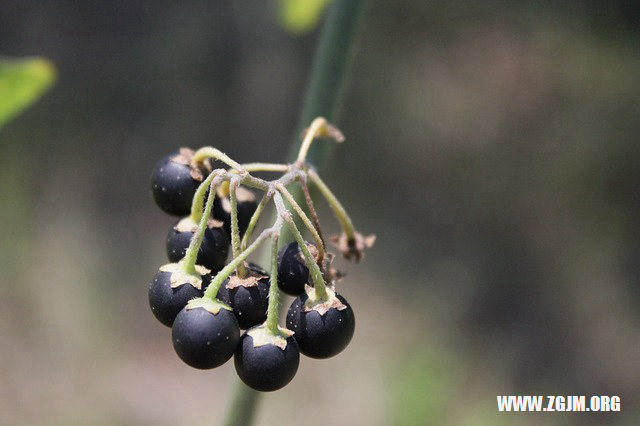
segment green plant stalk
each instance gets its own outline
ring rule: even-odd
[[[318,116],[322,116],[331,122],[335,116],[336,109],[346,75],[347,65],[354,39],[356,25],[363,1],[359,0],[336,0],[329,8],[328,15],[323,26],[313,63],[310,80],[304,98],[303,105],[293,141],[290,146],[289,160],[294,161],[297,156],[299,144],[298,137],[305,126]],[[223,424],[229,426],[248,426],[252,423],[259,398],[259,392],[251,389],[236,378],[235,390],[225,416]],[[307,161],[318,167],[322,166],[329,144],[317,144],[310,150]],[[280,241],[287,241],[281,237]]]
[[[238,178],[232,178],[229,185],[231,209],[231,226],[232,250],[233,258],[237,258],[240,253],[240,241],[238,221],[237,198],[237,194]],[[237,276],[244,279],[247,275],[247,272],[242,261],[237,268]]]
[[[317,173],[313,170],[309,170],[308,175],[311,180],[325,198],[333,211],[348,239],[349,240],[353,240],[355,234],[355,230],[352,222],[346,211],[342,205],[325,183],[321,179]]]
[[[280,297],[278,283],[278,234],[274,233],[272,237],[271,258],[271,272],[267,318],[265,324],[268,331],[275,336],[280,335],[279,325]]]
[[[248,226],[242,239],[240,247],[241,251],[245,249],[249,241],[261,214],[267,204],[271,199],[273,195],[274,191],[269,189],[264,195],[257,207],[251,218]]]
[[[199,185],[194,195],[192,202],[191,210],[190,215],[190,219],[195,223],[199,223],[203,213],[204,202],[204,198],[209,188],[212,179],[216,176],[216,172],[214,171]]]
[[[180,262],[184,271],[189,274],[196,275],[195,265],[197,257],[208,222],[215,198],[215,189],[220,180],[216,179],[213,179],[213,172],[210,176],[209,195],[206,204],[204,212],[201,217],[196,231],[191,241],[183,259]]]
[[[277,220],[275,224],[272,227],[265,230],[256,238],[252,244],[243,251],[221,270],[214,277],[204,294],[203,297],[207,297],[214,300],[221,285],[233,272],[244,261],[256,250],[265,239],[272,235],[273,231],[281,228],[281,220]]]
[[[289,202],[313,237],[315,243],[318,250],[318,255],[320,262],[324,257],[325,250],[323,241],[315,227],[297,202],[292,194],[288,191],[285,186],[277,183],[276,188],[287,200]]]

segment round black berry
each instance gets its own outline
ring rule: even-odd
[[[186,282],[177,287],[171,288],[171,272],[159,271],[155,276],[150,285],[148,294],[149,304],[155,317],[164,325],[171,327],[177,315],[186,305],[189,300],[201,297],[203,292],[192,285]],[[203,276],[202,289],[208,284],[209,277]]]
[[[156,203],[162,210],[171,215],[182,216],[189,214],[191,207],[193,197],[200,183],[200,182],[192,177],[190,164],[190,159],[193,154],[192,150],[183,147],[179,152],[176,152],[165,157],[158,162],[153,171],[151,177],[151,189],[153,198]]]
[[[222,308],[215,314],[201,307],[190,309],[185,307],[177,316],[174,322],[172,330],[172,339],[174,348],[179,357],[187,364],[197,369],[208,369],[217,367],[223,364],[232,357],[237,347],[240,336],[238,324],[232,312]]]
[[[278,284],[280,289],[285,293],[293,296],[297,296],[304,293],[305,287],[309,280],[309,270],[307,266],[302,253],[297,242],[293,241],[281,250],[278,255]]]
[[[238,278],[235,274],[231,276],[223,282],[218,291],[217,298],[231,306],[241,328],[248,329],[254,326],[261,324],[266,320],[268,304],[268,297],[270,285],[269,276],[258,267],[251,266],[248,269],[249,273],[246,278]]]
[[[247,385],[256,390],[265,392],[278,390],[288,384],[296,374],[299,364],[299,348],[293,337],[287,337],[285,349],[270,343],[255,347],[253,337],[246,333],[241,338],[234,359],[235,368],[240,379]]]
[[[230,239],[223,227],[212,223],[206,228],[196,260],[196,264],[209,268],[214,274],[224,267],[228,254]],[[183,228],[180,226],[183,221],[177,221],[170,229],[167,236],[166,245],[167,256],[171,262],[178,262],[184,257],[195,232],[196,227],[190,228]]]
[[[327,309],[317,309],[305,310],[305,303],[308,298],[306,293],[295,299],[288,311],[286,320],[287,328],[295,333],[295,338],[302,353],[312,358],[329,358],[341,352],[349,343],[353,335],[355,327],[355,320],[352,308],[342,296],[336,294],[337,303]]]

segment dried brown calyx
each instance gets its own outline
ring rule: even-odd
[[[376,236],[372,234],[365,237],[356,231],[351,239],[349,239],[345,232],[338,236],[332,236],[331,241],[338,249],[347,260],[354,260],[358,262],[364,258],[364,250],[370,248],[375,244]]]
[[[241,286],[248,287],[254,287],[258,286],[259,281],[265,278],[269,277],[256,271],[252,268],[245,264],[245,269],[247,272],[247,277],[240,277],[235,274],[231,275],[228,280],[226,284],[226,289],[233,289]]]

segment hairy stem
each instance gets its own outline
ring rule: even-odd
[[[327,300],[328,296],[322,272],[316,262],[313,256],[310,252],[301,234],[296,225],[290,212],[286,210],[283,200],[279,193],[275,194],[274,199],[279,216],[284,220],[287,226],[297,242],[304,256],[308,268],[312,277],[316,296],[321,301]]]
[[[232,178],[229,185],[229,192],[231,207],[231,240],[233,258],[236,258],[240,253],[240,241],[238,221],[237,196],[238,178]],[[237,268],[237,276],[241,278],[245,278],[247,274],[246,269],[242,261]]]
[[[190,219],[195,223],[199,223],[200,220],[203,214],[204,200],[206,194],[209,189],[210,184],[214,177],[219,175],[225,171],[222,169],[218,169],[211,172],[207,178],[199,185],[194,195],[192,202],[191,210],[190,215]]]
[[[291,194],[284,186],[280,184],[276,184],[276,188],[287,200],[289,202],[311,234],[318,250],[318,262],[321,263],[324,256],[325,251],[324,244],[322,240],[316,229],[300,206],[295,199]]]
[[[214,300],[221,285],[233,272],[243,262],[259,247],[262,242],[280,229],[282,222],[279,218],[272,227],[264,230],[255,240],[252,244],[243,251],[221,270],[215,276],[205,292],[203,296]]]
[[[347,237],[348,240],[353,240],[355,233],[355,229],[352,222],[345,209],[325,183],[321,179],[317,173],[313,170],[309,170],[308,175],[309,177],[327,201],[334,213]]]
[[[195,164],[201,163],[203,161],[208,158],[212,158],[218,160],[239,171],[244,171],[241,165],[219,150],[215,148],[211,147],[202,147],[195,152],[192,161]]]
[[[261,163],[255,162],[257,163],[245,163],[241,165],[244,170],[248,172],[280,172],[285,173],[290,170],[290,166],[286,164],[265,163]]]
[[[240,250],[244,250],[246,247],[249,241],[261,214],[265,207],[273,196],[274,192],[273,190],[268,190],[264,195],[257,207],[251,218],[247,228],[243,236],[240,246]]]
[[[298,136],[302,130],[314,118],[318,116],[325,116],[330,122],[334,118],[340,93],[345,80],[348,58],[353,44],[356,24],[363,1],[359,0],[335,0],[330,7],[320,36],[319,43],[314,59],[310,80],[307,87],[301,112],[296,130],[290,146],[290,159],[295,160],[298,150]],[[225,425],[248,426],[252,422],[259,398],[259,393],[243,384],[240,380],[236,378],[235,392],[227,411]],[[307,161],[313,164],[317,167],[321,167],[330,144],[324,144],[315,146],[308,154]]]
[[[280,335],[279,326],[279,316],[280,306],[279,302],[278,273],[278,234],[274,233],[272,236],[271,259],[271,270],[269,296],[267,315],[266,324],[266,328],[272,335]]]
[[[319,218],[315,209],[314,203],[308,188],[307,179],[306,175],[301,175],[298,180],[299,180],[301,187],[305,200],[313,221],[314,227],[315,227],[320,238],[324,244],[324,239],[322,233]]]
[[[209,196],[208,196],[204,212],[201,217],[196,231],[190,242],[189,246],[184,257],[180,262],[184,271],[190,274],[196,274],[195,266],[198,253],[200,249],[202,242],[208,223],[215,197],[215,189],[219,182],[219,178],[214,178],[210,181],[209,192]]]

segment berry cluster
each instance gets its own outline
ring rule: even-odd
[[[256,390],[269,391],[280,389],[292,380],[298,368],[300,353],[313,358],[328,358],[341,352],[351,340],[355,326],[353,310],[345,298],[335,292],[335,282],[341,276],[331,265],[334,255],[326,251],[319,221],[306,182],[311,181],[328,202],[341,225],[343,233],[332,240],[347,259],[361,260],[364,248],[372,246],[375,236],[364,237],[356,232],[348,215],[338,200],[305,160],[311,142],[318,137],[332,138],[340,142],[344,139],[341,133],[322,118],[316,118],[306,132],[297,161],[292,164],[253,163],[239,164],[215,148],[205,147],[195,151],[183,148],[161,160],[152,173],[151,186],[154,201],[164,212],[182,217],[170,227],[166,242],[167,258],[172,262],[160,267],[149,288],[149,303],[155,317],[163,324],[171,328],[173,346],[179,357],[190,366],[201,369],[217,368],[233,356],[236,370],[242,381]],[[266,239],[272,239],[270,272],[246,260]],[[251,241],[259,217],[270,201],[274,202],[277,214],[274,223]],[[286,315],[286,328],[279,326],[279,307],[280,291],[295,297]],[[311,220],[286,187],[294,183],[300,184]],[[278,242],[283,226],[288,228],[295,240],[278,251]],[[305,241],[285,200],[312,237],[312,241]],[[253,176],[250,172],[281,172],[280,178],[269,181]],[[264,194],[260,202],[246,187],[261,190]],[[212,167],[215,160],[225,163],[228,169]],[[233,259],[226,263],[230,244]]]

